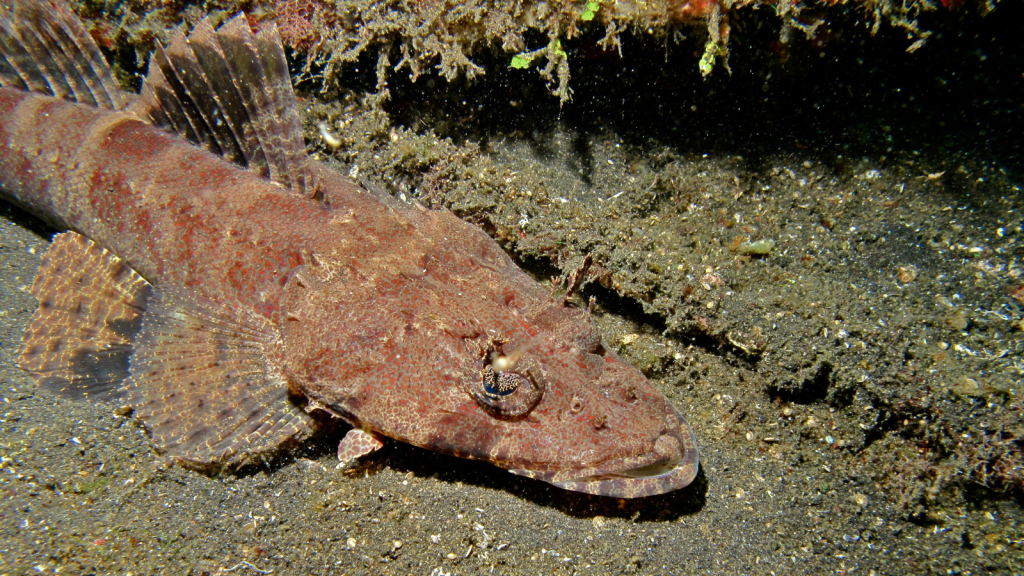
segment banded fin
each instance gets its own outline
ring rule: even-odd
[[[131,360],[131,376],[125,383],[125,399],[149,430],[157,447],[173,459],[192,465],[243,464],[255,455],[275,450],[284,441],[305,439],[313,432],[314,420],[289,397],[288,384],[280,369],[282,345],[277,328],[258,315],[240,314],[230,308],[175,289],[156,289],[149,301]]]
[[[137,115],[171,131],[275,182],[304,197],[315,195],[315,179],[307,167],[307,159],[297,105],[277,27],[271,24],[253,35],[245,15],[238,15],[215,31],[208,18],[202,20],[187,37],[178,30],[166,48],[158,47],[152,58],[143,90],[133,109]]]
[[[230,309],[176,290],[155,289],[117,256],[76,232],[58,234],[46,254],[31,291],[40,303],[24,338],[18,366],[29,372],[44,389],[72,399],[108,400],[121,399],[133,408],[152,435],[155,446],[173,458],[198,465],[243,463],[254,454],[269,452],[288,439],[303,439],[313,432],[313,419],[289,398],[288,385],[275,364],[281,345],[276,329],[262,317],[235,314]]]
[[[346,435],[339,443],[337,451],[337,456],[341,467],[346,467],[350,465],[359,458],[368,454],[375,452],[384,446],[383,437],[373,432],[356,427],[348,431]]]
[[[23,89],[106,109],[119,110],[126,106],[126,98],[98,47],[77,17],[69,12],[67,8],[51,4],[46,0],[16,0],[12,10],[0,4],[0,86]]]
[[[73,399],[113,399],[119,396],[120,385],[128,376],[132,343],[141,326],[142,315],[151,292],[150,285],[116,256],[79,234],[71,232],[57,235],[45,255],[31,292],[40,303],[24,336],[18,365],[34,377],[42,388]]]

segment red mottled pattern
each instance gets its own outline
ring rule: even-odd
[[[358,428],[352,428],[339,444],[337,452],[338,459],[345,465],[360,457],[371,453],[383,447],[382,441],[375,435]]]
[[[279,403],[291,399],[341,416],[359,428],[441,452],[480,460],[572,490],[623,497],[654,495],[688,485],[697,473],[697,450],[692,431],[673,406],[633,367],[602,347],[599,333],[585,311],[571,307],[521,271],[488,235],[450,214],[380,199],[326,167],[310,163],[320,194],[306,199],[125,112],[112,112],[0,87],[0,186],[6,195],[35,212],[85,236],[120,258],[154,287],[157,317],[141,328],[148,349],[138,360],[150,373],[133,375],[128,385],[150,426],[162,450],[189,436],[192,413],[203,428],[184,459],[201,463],[242,453],[268,450],[285,439],[302,437],[313,423]],[[160,346],[188,346],[191,340],[202,349],[203,370],[223,378],[223,346],[244,348],[237,362],[266,371],[259,381],[270,407],[252,411],[290,420],[268,437],[259,423],[239,421],[241,439],[203,412],[206,393],[230,399],[248,384],[239,381],[229,393],[175,381],[164,370],[173,363]],[[171,398],[195,408],[180,413],[160,403]],[[488,388],[498,370],[504,373],[501,392]],[[147,388],[149,382],[162,382],[173,395]],[[202,327],[202,318],[215,319],[214,327]]]
[[[522,272],[487,235],[445,211],[395,210],[330,170],[323,170],[326,204],[297,198],[272,184],[126,114],[106,112],[0,88],[0,133],[7,148],[0,161],[5,190],[15,190],[17,199],[60,220],[119,255],[152,284],[189,287],[206,298],[261,314],[282,329],[292,386],[363,427],[420,446],[519,470],[572,472],[651,453],[659,436],[681,434],[666,427],[666,416],[676,413],[666,399],[635,369],[608,352],[580,348],[593,345],[594,326],[584,313],[551,299],[548,290]],[[528,345],[517,366],[543,388],[543,398],[526,418],[504,421],[477,404],[469,392],[480,383],[489,349],[507,353]],[[675,459],[690,457],[689,450],[674,455]]]

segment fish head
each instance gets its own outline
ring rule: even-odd
[[[577,308],[560,299],[552,299],[524,312],[517,321],[523,332],[504,338],[486,337],[476,378],[464,372],[462,387],[475,402],[479,412],[489,417],[465,418],[461,435],[457,423],[448,420],[453,431],[445,434],[452,439],[487,438],[491,444],[477,441],[476,455],[520,475],[546,481],[566,489],[605,496],[634,497],[662,494],[691,484],[699,467],[697,445],[691,428],[673,405],[641,372],[606,347],[588,311]]]
[[[589,311],[557,297],[517,267],[493,241],[478,229],[466,232],[454,224],[431,235],[448,239],[457,250],[437,242],[419,250],[415,245],[370,266],[366,261],[297,273],[287,284],[282,302],[287,371],[295,389],[362,428],[421,447],[461,457],[488,461],[513,473],[549,482],[564,489],[616,497],[638,497],[664,493],[690,484],[698,471],[698,452],[692,429],[664,395],[638,370],[605,346]]]

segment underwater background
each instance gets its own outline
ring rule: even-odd
[[[0,574],[831,574],[1013,574],[1022,572],[1024,293],[1021,205],[1024,69],[1019,33],[1024,11],[1020,2],[660,2],[309,2],[86,2],[75,5],[128,87],[138,89],[151,48],[176,26],[247,11],[254,26],[276,20],[287,43],[310,152],[343,172],[479,224],[540,281],[575,271],[589,254],[594,259],[579,301],[592,299],[607,344],[642,370],[692,423],[701,449],[702,471],[692,487],[634,502],[571,493],[479,463],[447,457],[393,442],[352,471],[335,471],[338,430],[270,464],[211,477],[164,464],[139,424],[113,404],[76,405],[40,392],[14,364],[22,332],[37,304],[27,291],[53,231],[6,203],[0,211]],[[321,122],[341,144],[332,147],[321,135]]]

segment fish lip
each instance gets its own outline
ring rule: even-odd
[[[666,422],[669,426],[668,431],[659,437],[652,452],[640,457],[629,457],[607,462],[599,466],[584,470],[540,473],[523,470],[509,470],[514,473],[546,481],[563,489],[597,495],[624,498],[636,498],[662,494],[685,487],[693,482],[699,469],[699,454],[695,437],[690,426],[674,407],[667,403]]]

